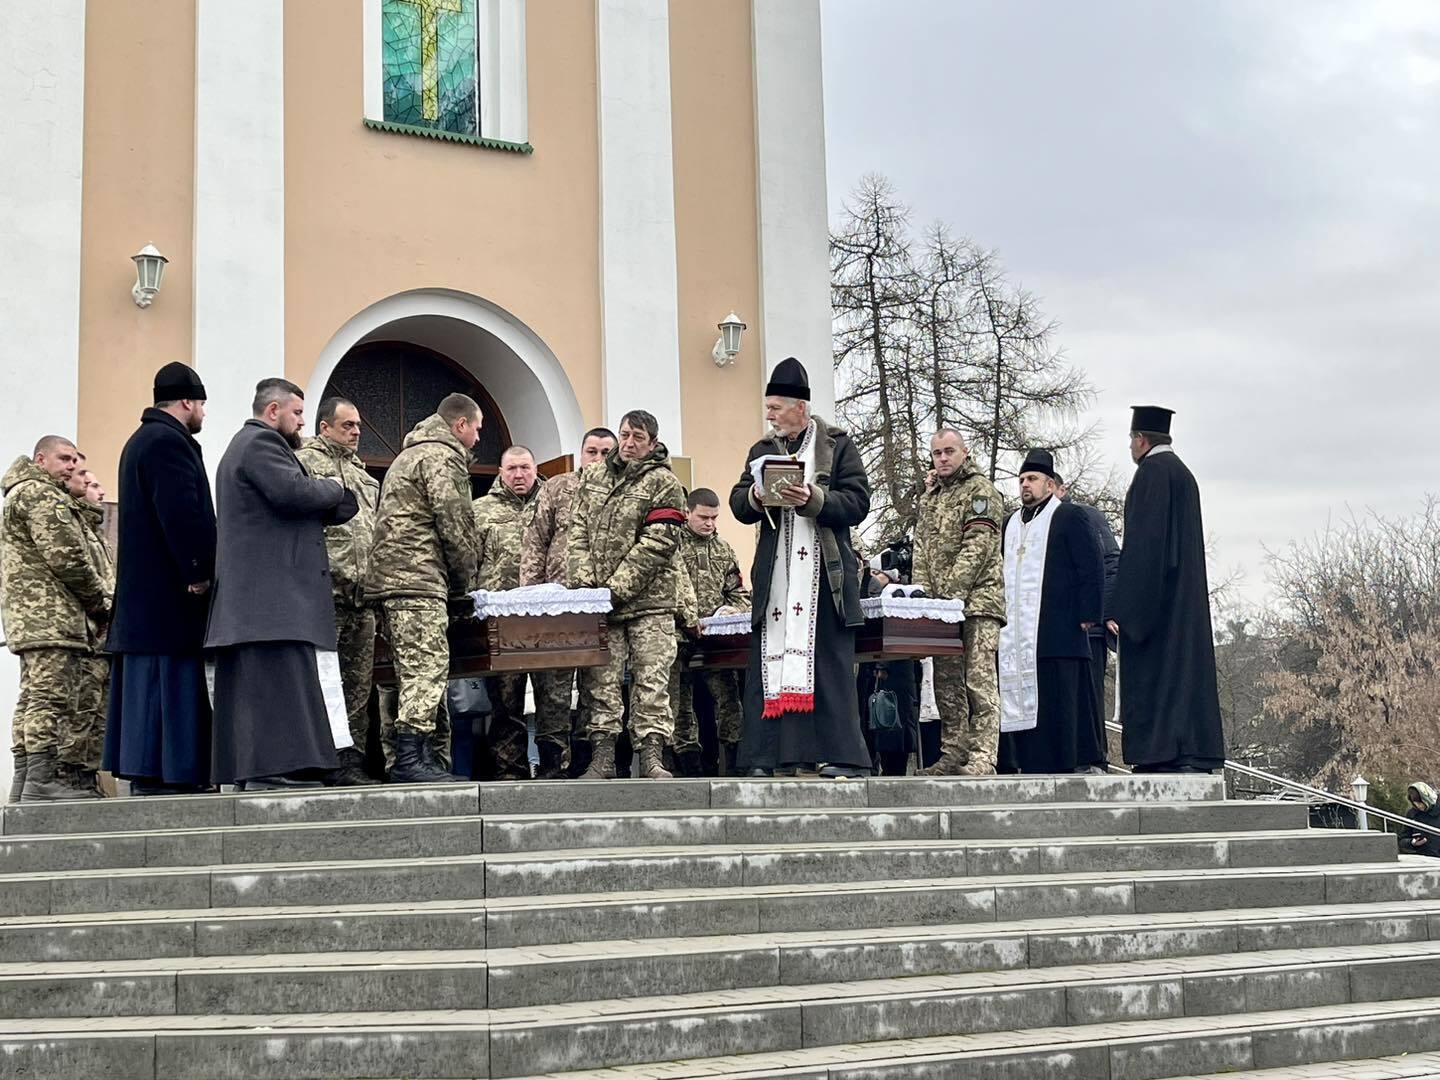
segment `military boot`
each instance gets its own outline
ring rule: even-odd
[[[919,771],[916,775],[924,777],[935,777],[963,775],[968,761],[968,755],[962,752],[946,752],[935,763]]]
[[[329,786],[361,786],[375,783],[374,779],[365,772],[363,755],[360,750],[352,746],[338,751],[339,767],[332,771],[325,783]]]
[[[663,736],[657,733],[651,733],[643,738],[640,749],[639,776],[648,779],[673,779],[673,773],[666,769],[663,762],[664,748]]]
[[[996,764],[981,756],[971,755],[967,763],[959,768],[956,775],[969,776],[987,776],[996,774]]]
[[[81,800],[99,796],[97,792],[88,793],[74,786],[61,774],[54,750],[47,750],[27,755],[26,778],[21,797],[21,803]]]
[[[737,775],[736,757],[737,753],[737,744],[725,742],[720,744],[720,775],[729,777]]]
[[[8,801],[12,803],[19,803],[25,782],[27,756],[23,750],[13,751],[14,771]]]
[[[395,761],[389,777],[389,783],[440,783],[463,782],[463,778],[453,775],[445,770],[433,757],[429,750],[429,737],[422,733],[398,728],[396,732]]]
[[[705,776],[705,768],[703,754],[701,750],[696,749],[679,752],[675,755],[678,769],[681,776],[689,778],[697,778]]]
[[[615,752],[616,736],[608,733],[593,733],[591,739],[591,756],[589,766],[579,778],[581,780],[591,780],[612,779],[616,778]]]
[[[535,773],[535,780],[554,780],[564,778],[565,774],[563,763],[563,747],[548,740],[543,740],[536,743],[539,756],[539,763]]]
[[[59,770],[77,789],[87,793],[87,797],[104,798],[104,793],[100,790],[98,778],[98,770],[82,765],[62,765]]]

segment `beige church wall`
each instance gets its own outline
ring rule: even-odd
[[[754,113],[751,67],[751,0],[710,0],[704,4],[670,0],[670,35],[680,366],[686,453],[693,459],[695,485],[714,488],[724,502],[743,465],[747,450],[761,433],[761,350]],[[726,368],[717,368],[711,357],[719,323],[733,308],[747,325],[738,358]],[[736,549],[748,580],[755,531],[738,523],[723,509],[719,529]]]
[[[113,499],[119,453],[150,399],[154,371],[167,361],[192,361],[191,249],[193,211],[195,0],[108,0],[86,4],[83,189],[79,338],[80,368],[77,439]],[[129,256],[150,242],[170,257],[160,292],[150,309],[137,308],[130,296],[136,269]]]
[[[481,296],[525,323],[548,345],[566,370],[588,426],[601,422],[598,168],[595,21],[592,0],[527,4],[529,139],[536,152],[527,155],[363,128],[363,10],[354,0],[309,0],[285,5],[285,340],[287,377],[306,386],[327,342],[351,316],[389,295],[422,288],[450,289]]]

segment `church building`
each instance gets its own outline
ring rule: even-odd
[[[46,433],[72,434],[114,499],[117,456],[150,399],[152,373],[172,359],[194,364],[210,395],[202,441],[211,470],[246,417],[256,381],[281,374],[305,389],[310,417],[323,397],[337,392],[357,402],[366,426],[361,456],[381,473],[411,426],[451,390],[471,393],[486,412],[473,473],[482,488],[508,443],[531,446],[544,472],[564,471],[585,430],[639,407],[655,413],[684,483],[727,490],[762,427],[760,400],[769,367],[790,354],[808,363],[818,413],[833,411],[819,0],[47,0],[1,5],[0,214],[0,427],[10,461]],[[0,733],[8,729],[18,669],[8,653],[0,664]],[[745,553],[753,547],[749,532],[727,519],[721,529]]]

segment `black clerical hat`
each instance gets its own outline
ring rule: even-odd
[[[171,362],[163,367],[156,373],[153,390],[155,403],[182,400],[207,400],[207,395],[203,384],[194,369],[180,362]]]
[[[1031,449],[1028,453],[1018,473],[1038,472],[1058,481],[1058,476],[1054,468],[1053,456],[1050,451],[1042,449]]]
[[[811,392],[807,373],[803,365],[794,357],[788,357],[777,364],[766,387],[765,396],[787,397],[807,401],[811,400]]]
[[[1130,428],[1131,432],[1148,432],[1160,434],[1170,434],[1171,420],[1174,410],[1158,406],[1138,406],[1132,406],[1133,414]]]

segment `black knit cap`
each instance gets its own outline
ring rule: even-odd
[[[1054,468],[1054,459],[1050,451],[1042,449],[1033,449],[1028,452],[1019,472],[1021,474],[1033,472],[1040,473],[1058,481],[1059,477]]]
[[[1174,410],[1158,406],[1138,406],[1132,406],[1133,415],[1130,427],[1131,432],[1148,432],[1160,434],[1171,434],[1171,419],[1174,414]]]
[[[153,390],[155,403],[182,400],[207,400],[204,384],[191,366],[178,362],[171,362],[163,367],[156,373]]]
[[[789,397],[805,401],[811,401],[811,392],[807,373],[803,365],[794,357],[788,357],[780,362],[773,371],[765,391],[765,396]]]

